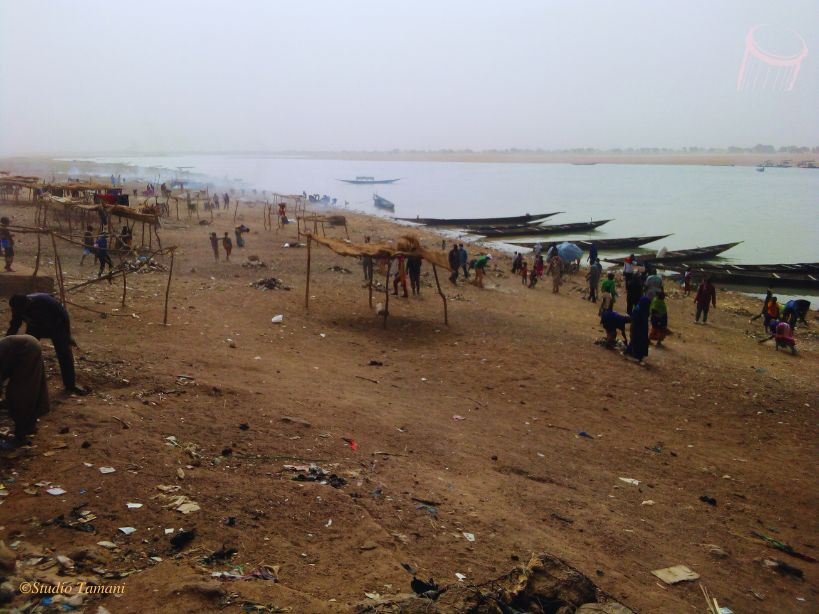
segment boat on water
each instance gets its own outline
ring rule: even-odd
[[[646,255],[639,258],[638,261],[649,262],[653,265],[658,266],[662,264],[673,262],[696,262],[716,257],[717,255],[729,250],[743,242],[736,242],[698,248],[670,251],[665,252],[662,256],[654,256]],[[622,265],[625,259],[623,258],[615,259],[604,259],[605,262],[618,265]]]
[[[492,238],[523,236],[539,236],[584,231],[591,231],[602,225],[607,223],[612,220],[599,220],[587,222],[552,225],[496,226],[488,225],[490,226],[472,227],[466,231],[472,234],[477,234]]]
[[[819,289],[819,263],[805,263],[792,265],[705,265],[688,267],[678,264],[669,264],[666,268],[680,273],[691,270],[694,275],[710,278],[714,281],[731,284],[756,286],[760,288],[781,287]]]
[[[756,166],[756,171],[759,172],[764,172],[765,170],[765,166],[758,166],[757,168]]]
[[[593,243],[599,250],[625,248],[636,248],[646,244],[666,238],[672,235],[668,234],[664,235],[637,237],[598,239],[566,239],[565,241],[586,249],[590,248]],[[512,244],[517,246],[531,248],[535,246],[536,242],[512,242]]]
[[[374,193],[373,198],[373,203],[375,207],[382,209],[388,210],[394,212],[396,206],[392,202]]]
[[[358,176],[354,179],[337,179],[340,181],[347,183],[361,185],[387,184],[391,184],[396,182],[400,180],[400,178],[390,179],[376,179],[371,176]]]
[[[395,218],[399,220],[432,226],[461,227],[475,225],[487,226],[492,225],[523,224],[536,222],[564,212],[550,212],[552,213],[532,214],[527,214],[520,216],[494,217],[484,218]]]

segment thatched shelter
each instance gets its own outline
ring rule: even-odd
[[[361,257],[366,256],[387,261],[387,267],[385,281],[385,304],[383,314],[385,328],[387,320],[389,301],[389,279],[393,260],[399,257],[417,257],[427,261],[432,265],[437,289],[443,303],[444,315],[444,321],[448,326],[448,311],[446,297],[442,291],[436,267],[441,267],[449,272],[449,262],[447,253],[441,250],[432,250],[422,247],[417,237],[413,235],[401,235],[396,242],[362,243],[354,243],[348,240],[343,240],[321,237],[307,233],[307,260],[305,306],[309,311],[310,280],[311,266],[311,243],[315,242],[328,248],[339,255],[353,257]],[[368,286],[370,307],[372,307],[373,288],[371,280]]]

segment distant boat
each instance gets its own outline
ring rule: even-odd
[[[819,263],[801,263],[795,264],[729,265],[706,264],[690,267],[692,272],[719,282],[756,286],[760,288],[769,287],[783,287],[819,289]],[[667,264],[666,268],[679,272],[685,272],[688,267],[678,264]]]
[[[374,193],[373,198],[373,202],[375,207],[391,211],[395,211],[395,205],[390,201]]]
[[[596,165],[599,163],[597,162],[573,162],[572,165]]]
[[[757,168],[756,166],[756,171],[759,172],[764,172],[765,170],[765,166],[758,166]]]
[[[358,176],[354,179],[338,179],[340,181],[352,184],[364,185],[383,184],[391,184],[396,182],[400,180],[400,178],[392,179],[376,179],[371,176]]]
[[[462,227],[472,225],[489,225],[522,224],[535,222],[563,212],[551,212],[553,213],[531,214],[527,214],[519,216],[480,218],[395,218],[399,220],[432,226],[441,226]]]

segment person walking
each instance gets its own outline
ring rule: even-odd
[[[594,264],[598,259],[598,251],[596,243],[592,242],[589,248],[589,252],[588,261],[590,264]]]
[[[96,264],[97,259],[94,247],[93,227],[88,224],[83,236],[83,249],[80,264],[82,266],[87,255],[92,254],[94,257],[94,261]]]
[[[372,282],[373,278],[373,257],[366,254],[362,256],[362,265],[364,276],[364,281],[370,283]],[[371,239],[370,236],[364,236],[364,243],[366,244],[370,243]]]
[[[684,296],[690,296],[692,283],[692,272],[689,267],[687,267],[683,277],[683,284]]]
[[[410,256],[407,260],[407,268],[409,275],[411,289],[413,295],[418,296],[420,295],[420,280],[421,274],[422,258],[418,256]]]
[[[668,334],[668,315],[664,292],[660,289],[651,300],[650,307],[650,320],[651,328],[650,339],[656,341],[656,346],[661,347],[663,341]]]
[[[63,305],[53,296],[43,293],[35,293],[27,295],[13,295],[9,301],[12,313],[9,327],[5,335],[16,335],[24,322],[26,326],[26,333],[37,339],[48,338],[52,341],[59,364],[65,390],[72,393],[87,394],[86,390],[77,386],[73,355],[71,347],[76,345],[71,335],[69,314]]]
[[[624,277],[627,281],[633,276],[635,268],[637,262],[634,254],[633,253],[624,260]]]
[[[559,293],[560,286],[562,285],[562,269],[563,265],[562,260],[558,254],[556,248],[552,247],[548,250],[554,254],[549,260],[549,267],[547,272],[551,273],[553,282],[553,293]]]
[[[449,251],[448,256],[449,265],[451,270],[450,280],[452,284],[457,285],[458,272],[460,265],[460,252],[457,244],[453,244],[452,249]]]
[[[694,300],[696,307],[695,323],[699,323],[701,314],[703,318],[703,324],[707,324],[708,314],[711,306],[716,307],[716,291],[709,277],[702,281],[697,290]]]
[[[630,356],[642,364],[649,351],[649,337],[650,299],[645,296],[641,296],[638,301],[637,304],[631,314],[631,321],[630,340],[623,355]]]
[[[467,279],[469,278],[468,265],[468,255],[467,251],[464,247],[464,243],[459,245],[459,260],[461,268],[463,271],[464,278]]]
[[[10,221],[8,217],[3,216],[0,220],[0,246],[3,250],[5,261],[5,272],[13,272],[12,266],[14,259],[14,239],[12,234],[9,229]]]
[[[230,201],[228,193],[224,193],[223,196],[223,208],[226,210],[230,209],[229,208],[229,201]]]
[[[109,283],[111,283],[110,275],[112,271],[113,264],[108,251],[108,239],[107,235],[103,230],[97,237],[95,243],[95,253],[100,265],[97,278],[102,277],[106,263],[108,265],[109,275]]]
[[[615,277],[613,273],[609,272],[606,278],[601,285],[601,291],[604,295],[608,293],[611,297],[611,308],[613,308],[617,297]]]
[[[225,258],[226,262],[230,262],[230,256],[233,246],[233,242],[226,231],[222,239],[222,244],[226,254]]]
[[[526,261],[522,261],[518,270],[521,277],[522,283],[525,286],[528,282],[528,265]]]
[[[627,306],[626,311],[630,314],[642,295],[642,281],[638,275],[632,275],[626,279],[626,296]]]
[[[518,273],[523,263],[523,257],[521,253],[515,252],[515,253],[512,265],[512,271],[513,275]]]
[[[406,273],[405,256],[399,255],[397,258],[397,269],[394,275],[393,288],[394,290],[393,295],[398,296],[398,286],[401,285],[403,289],[403,297],[408,298],[407,284],[406,281],[407,276]]]
[[[211,232],[209,237],[211,245],[215,260],[217,263],[219,260],[219,240],[215,232]]]
[[[589,290],[589,295],[588,300],[595,303],[597,302],[598,294],[598,288],[600,277],[602,273],[602,266],[598,258],[595,258],[590,265],[586,278],[588,280]]]

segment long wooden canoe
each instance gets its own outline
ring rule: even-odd
[[[710,259],[740,244],[741,242],[728,243],[705,247],[682,250],[668,251],[661,257],[646,255],[638,258],[638,263],[649,262],[653,265],[658,265],[671,262],[695,262]],[[608,263],[622,265],[625,259],[623,258],[603,260]]]
[[[538,236],[592,230],[612,220],[599,220],[597,221],[552,225],[535,225],[520,227],[489,226],[469,228],[468,233],[481,235],[491,238],[523,236]]]
[[[695,278],[709,278],[717,282],[756,286],[762,289],[767,287],[778,288],[786,287],[819,289],[819,272],[775,272],[753,271],[736,271],[733,267],[717,266],[706,266],[694,266],[690,268]],[[667,268],[683,273],[688,267],[672,264]]]
[[[535,222],[564,212],[550,212],[552,213],[532,214],[528,214],[520,216],[480,218],[395,218],[399,220],[432,226],[442,226],[461,227],[469,225],[482,225],[486,226],[496,224],[500,225],[505,224],[522,224]]]
[[[642,245],[663,239],[672,235],[668,234],[664,235],[637,237],[598,239],[591,240],[587,239],[565,239],[566,242],[572,243],[586,249],[590,248],[593,243],[600,250],[623,248],[636,248]],[[536,242],[517,242],[512,242],[513,245],[530,248],[534,247]]]

